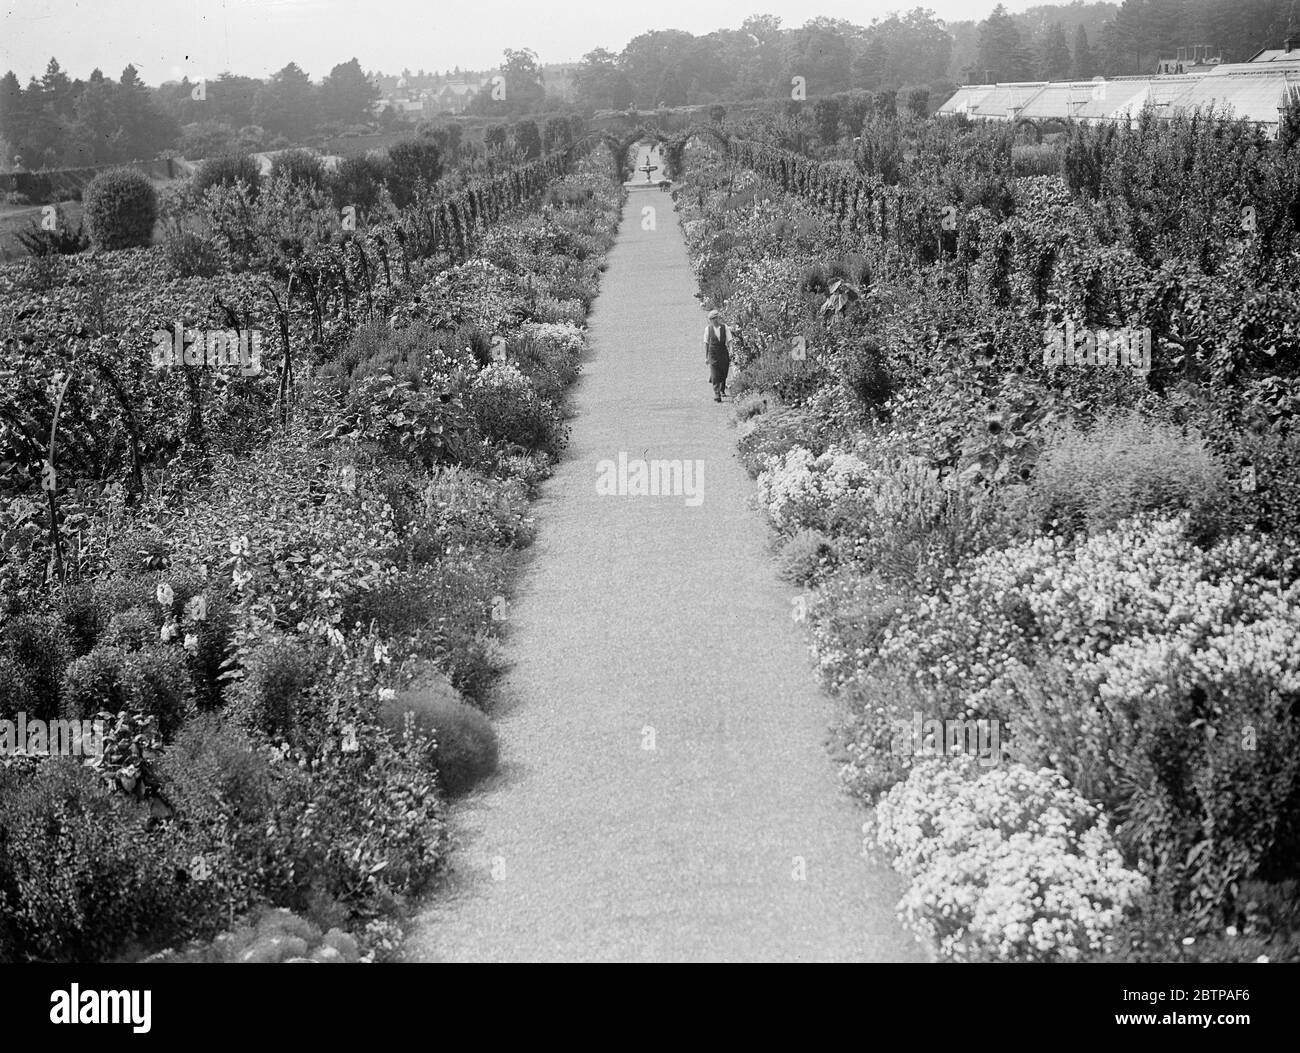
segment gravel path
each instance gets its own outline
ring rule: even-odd
[[[901,887],[889,867],[860,858],[861,810],[841,794],[824,743],[831,710],[812,679],[802,629],[791,620],[792,591],[774,578],[764,522],[749,502],[753,485],[736,459],[728,406],[712,402],[701,343],[705,321],[669,194],[632,191],[591,323],[592,353],[574,397],[570,451],[538,503],[539,531],[534,558],[507,618],[510,661],[495,716],[503,745],[500,774],[454,808],[452,871],[418,918],[406,955],[416,961],[724,960],[913,961],[925,955],[893,918]],[[684,496],[603,496],[596,493],[597,464],[626,457],[703,461],[702,502],[689,507]],[[655,209],[655,230],[642,229],[645,206]]]

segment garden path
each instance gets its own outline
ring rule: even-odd
[[[591,322],[591,353],[574,394],[571,445],[536,507],[539,525],[535,554],[508,614],[507,649],[511,663],[495,713],[502,746],[501,772],[451,809],[455,837],[449,875],[418,916],[405,956],[414,961],[608,960],[923,960],[924,953],[893,917],[901,885],[887,865],[860,857],[862,811],[842,794],[823,744],[832,709],[814,682],[801,628],[791,618],[794,592],[775,578],[764,521],[748,501],[754,486],[735,456],[728,406],[712,401],[701,344],[705,322],[671,197],[656,190],[632,191]],[[598,463],[627,459],[702,461],[701,501],[692,506],[684,496],[605,496],[597,493]]]

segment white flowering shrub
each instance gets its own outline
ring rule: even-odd
[[[1055,767],[1092,799],[1124,818],[1117,835],[1143,866],[1197,910],[1210,911],[1228,895],[1234,883],[1295,855],[1300,837],[1291,816],[1300,786],[1300,730],[1291,710],[1300,698],[1300,585],[1295,564],[1266,539],[1243,534],[1204,552],[1184,539],[1184,520],[1139,518],[1076,545],[1050,537],[986,554],[953,580],[944,592],[926,597],[890,624],[875,655],[860,656],[868,665],[863,681],[903,673],[930,696],[945,717],[999,719],[1027,752],[1022,759]],[[890,708],[869,691],[854,705],[860,724],[856,738],[868,755],[884,741],[877,714]]]
[[[1058,773],[1015,765],[982,771],[970,764],[932,761],[915,766],[908,779],[885,795],[865,829],[865,848],[882,850],[911,882],[898,908],[903,920],[936,945],[940,954],[952,960],[1070,961],[1087,952],[1106,950],[1109,936],[1148,884],[1142,875],[1126,867],[1100,811],[1071,789]]]
[[[520,329],[521,336],[532,341],[552,354],[563,355],[575,359],[580,358],[585,350],[584,331],[581,326],[569,323],[526,322]]]
[[[783,533],[792,534],[802,529],[819,529],[829,533],[839,533],[865,521],[871,501],[870,485],[875,477],[873,467],[849,451],[833,447],[818,457],[802,446],[796,446],[781,457],[773,459],[757,479],[759,496],[774,526]]]
[[[585,347],[583,330],[572,323],[528,322],[521,327],[509,347],[510,358],[528,378],[540,396],[556,404],[562,401],[565,390],[578,376]]]
[[[818,529],[844,542],[844,550],[865,567],[881,571],[888,579],[913,584],[938,577],[944,569],[1013,536],[1024,522],[1018,512],[1023,498],[1014,487],[993,494],[942,476],[923,459],[890,453],[874,453],[863,443],[852,451],[833,445],[818,457],[801,445],[771,459],[758,478],[758,494],[775,528],[789,535],[804,529]]]
[[[565,442],[565,432],[556,407],[540,396],[527,377],[514,364],[494,362],[479,371],[465,393],[465,404],[476,424],[479,434],[493,443],[513,444],[525,451],[537,451],[549,454],[557,454]]]
[[[893,629],[880,650],[879,661],[905,664],[920,678],[961,693],[971,711],[992,711],[1008,693],[1010,671],[1017,665],[1032,665],[1045,649],[1076,668],[1092,665],[1116,644],[1145,637],[1186,636],[1197,645],[1214,634],[1238,631],[1246,624],[1264,616],[1286,617],[1294,608],[1295,586],[1282,589],[1254,572],[1280,557],[1266,540],[1245,536],[1205,553],[1184,538],[1183,520],[1145,518],[1130,519],[1113,530],[1076,544],[1048,536],[984,554],[942,592],[925,598]]]

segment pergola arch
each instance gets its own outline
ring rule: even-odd
[[[1042,128],[1038,120],[1030,117],[1018,117],[1011,123],[1011,137],[1013,142],[1024,126],[1028,126],[1033,131],[1035,144],[1041,144],[1043,133]]]
[[[633,130],[619,134],[608,130],[593,131],[576,142],[574,147],[604,143],[612,152],[616,179],[621,183],[629,178],[627,155],[633,145],[644,140],[652,140],[663,147],[663,154],[674,179],[682,172],[685,145],[692,138],[698,136],[711,136],[725,152],[730,142],[730,137],[721,129],[713,125],[697,124],[677,133],[667,134],[659,129],[638,124]]]

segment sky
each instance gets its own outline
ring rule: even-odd
[[[945,20],[983,20],[997,0],[679,0],[541,0],[532,4],[521,0],[0,0],[0,71],[13,69],[21,83],[42,72],[52,55],[70,76],[85,78],[96,66],[113,79],[131,62],[147,84],[189,76],[193,81],[228,71],[263,78],[293,60],[317,81],[338,63],[357,56],[363,69],[395,73],[406,67],[412,70],[485,69],[498,65],[504,48],[532,48],[543,62],[575,61],[596,46],[618,51],[634,36],[651,29],[679,28],[698,35],[720,28],[736,28],[752,13],[780,16],[784,27],[795,27],[816,16],[844,18],[863,26],[892,12],[923,5]],[[1035,0],[1006,0],[1005,7],[1014,13],[1030,6]]]

